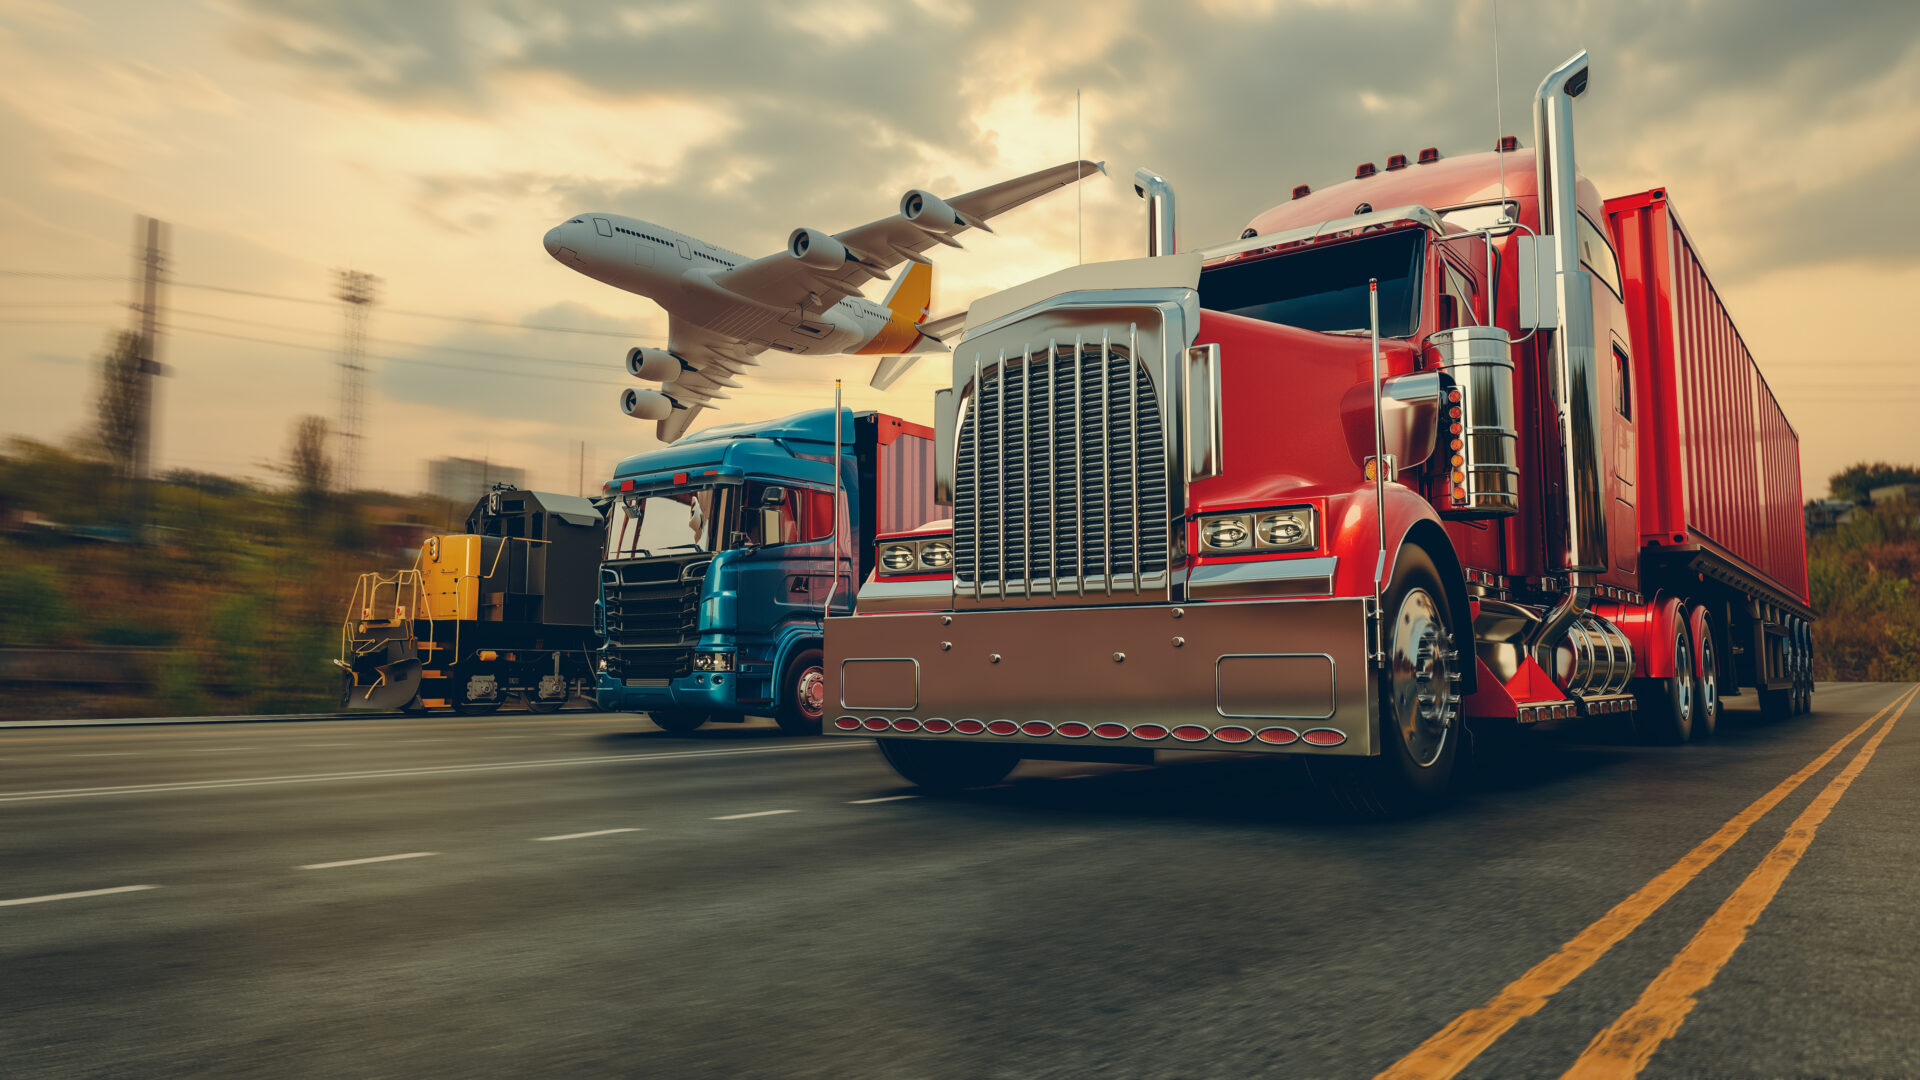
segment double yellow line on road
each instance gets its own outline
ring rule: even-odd
[[[1636,1076],[1663,1042],[1679,1028],[1696,999],[1733,954],[1811,842],[1816,830],[1920,690],[1911,688],[1728,821],[1712,835],[1477,1009],[1467,1011],[1377,1076],[1375,1080],[1445,1080],[1456,1075],[1521,1020],[1543,1008],[1551,997],[1588,969],[1724,853],[1760,819],[1884,717],[1890,717],[1787,829],[1785,836],[1625,1014],[1598,1035],[1566,1075],[1577,1080]]]

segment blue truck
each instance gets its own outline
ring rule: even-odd
[[[605,486],[608,526],[596,620],[602,633],[597,694],[602,709],[644,711],[667,732],[687,733],[708,722],[740,722],[751,716],[773,716],[790,733],[819,732],[828,684],[822,658],[824,612],[851,613],[856,592],[873,567],[876,538],[916,528],[945,514],[934,502],[932,429],[879,413],[840,410],[841,451],[835,455],[835,409],[823,409],[767,421],[710,428],[622,462]],[[840,503],[834,502],[836,457],[840,465]]]

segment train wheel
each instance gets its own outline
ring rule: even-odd
[[[1694,677],[1694,700],[1695,714],[1691,736],[1696,739],[1708,738],[1715,734],[1721,706],[1718,691],[1716,658],[1710,630],[1700,636],[1696,643],[1700,673]]]
[[[497,675],[492,670],[483,668],[455,668],[449,683],[449,702],[456,714],[472,716],[492,714],[500,708],[504,700]]]
[[[1316,783],[1339,808],[1351,816],[1375,818],[1421,810],[1441,802],[1449,792],[1462,732],[1460,697],[1454,690],[1459,653],[1438,570],[1425,552],[1409,545],[1383,599],[1382,610],[1393,614],[1387,629],[1387,669],[1381,673],[1375,731],[1379,753],[1372,757],[1308,757],[1307,766]]]
[[[570,695],[570,688],[565,679],[559,675],[550,674],[542,677],[535,690],[523,694],[522,699],[529,712],[539,714],[550,714],[558,711],[568,702]]]
[[[661,729],[671,734],[688,734],[699,728],[708,721],[710,714],[692,710],[662,709],[648,711],[648,717]]]
[[[1643,679],[1637,689],[1638,707],[1634,715],[1635,728],[1642,741],[1672,746],[1686,742],[1692,734],[1695,722],[1696,703],[1694,667],[1687,627],[1682,620],[1677,626],[1673,643],[1675,676]]]
[[[776,718],[777,723],[787,734],[819,734],[825,707],[826,683],[822,650],[805,649],[789,663],[782,685],[781,699]]]
[[[896,773],[915,785],[933,792],[948,792],[993,784],[1005,778],[1019,763],[1020,756],[1009,747],[973,745],[898,739],[876,739],[883,757]]]

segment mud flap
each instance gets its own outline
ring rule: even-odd
[[[381,681],[363,691],[357,690],[351,694],[349,708],[389,711],[398,709],[412,701],[417,694],[422,680],[422,662],[417,658],[405,658],[380,667]]]

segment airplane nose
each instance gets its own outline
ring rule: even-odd
[[[557,258],[562,245],[562,230],[559,225],[547,231],[543,239],[543,246],[549,255]]]

